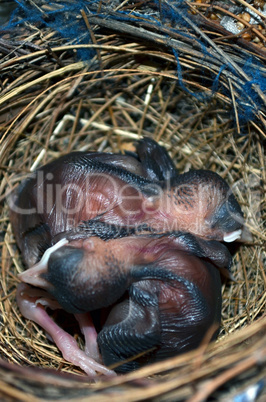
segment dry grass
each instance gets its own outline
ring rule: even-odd
[[[266,301],[265,244],[266,236],[265,219],[266,215],[265,194],[266,182],[264,145],[265,137],[264,109],[257,108],[251,121],[242,125],[236,100],[241,94],[241,85],[247,81],[239,57],[238,45],[233,43],[214,44],[212,48],[213,59],[204,58],[193,42],[172,36],[173,46],[179,47],[184,83],[190,90],[203,92],[209,98],[198,100],[180,87],[176,72],[176,59],[166,45],[166,37],[171,29],[166,27],[159,32],[151,32],[148,27],[129,26],[132,31],[130,40],[114,26],[115,31],[95,29],[94,43],[86,46],[96,50],[90,65],[76,61],[75,54],[78,47],[63,42],[54,32],[45,29],[41,31],[29,24],[16,32],[5,34],[4,41],[9,44],[7,55],[1,60],[2,90],[0,100],[1,138],[0,159],[1,177],[0,188],[1,294],[0,305],[2,320],[0,331],[0,396],[5,400],[18,400],[65,399],[80,400],[102,401],[122,399],[126,401],[135,401],[144,399],[201,401],[212,395],[217,398],[227,398],[244,387],[261,379],[265,374],[266,346],[266,322],[265,309]],[[217,342],[209,347],[204,346],[196,351],[109,381],[100,381],[92,385],[82,376],[67,378],[47,372],[29,371],[26,366],[50,368],[66,373],[82,374],[79,370],[63,360],[55,346],[48,341],[45,334],[34,324],[21,317],[15,301],[15,292],[18,281],[17,275],[24,267],[9,224],[6,197],[28,172],[56,157],[73,150],[96,150],[117,152],[132,148],[132,141],[143,135],[151,136],[167,148],[180,171],[203,168],[218,172],[232,187],[244,211],[248,226],[253,234],[253,242],[238,249],[234,257],[233,274],[236,280],[223,286],[223,320],[220,336]],[[237,65],[237,75],[225,71],[220,78],[220,89],[214,96],[210,85],[213,75],[218,74],[224,55]],[[106,21],[89,19],[88,29],[92,29],[96,23],[106,29]],[[148,31],[151,35],[149,44],[142,41]],[[191,36],[201,36],[191,25]],[[258,97],[263,101],[264,95],[257,86]],[[223,94],[223,87],[229,88],[228,96]],[[19,36],[20,46],[15,42]]]

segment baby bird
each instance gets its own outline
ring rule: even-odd
[[[179,175],[165,149],[147,139],[142,139],[137,146],[137,156],[78,152],[68,154],[42,167],[21,183],[10,199],[10,217],[16,239],[27,264],[30,266],[40,259],[45,249],[53,245],[55,236],[71,231],[83,232],[90,229],[90,222],[97,217],[103,222],[113,226],[127,228],[130,235],[141,226],[156,232],[182,231],[194,234],[203,238],[229,242],[241,237],[243,225],[243,217],[240,207],[225,181],[214,172],[201,170],[192,171]],[[150,155],[157,156],[156,164]]]
[[[145,364],[163,359],[197,347],[201,342],[211,326],[216,325],[215,336],[219,327],[221,316],[221,283],[219,269],[230,269],[231,257],[226,247],[217,241],[207,241],[186,233],[158,234],[131,236],[105,241],[97,237],[70,241],[63,239],[45,253],[41,261],[20,275],[20,279],[24,282],[18,290],[18,303],[23,315],[41,325],[54,340],[66,359],[81,367],[90,375],[95,371],[110,375],[106,367],[119,364],[115,371],[123,372],[135,369]],[[73,345],[74,340],[53,322],[44,309],[47,305],[51,308],[62,308],[75,315],[81,326],[90,356],[83,356],[84,352],[77,350],[77,345]],[[109,316],[97,335],[89,312],[112,306]],[[139,353],[144,353],[144,357],[133,359]],[[130,358],[131,362],[122,363]],[[83,358],[78,360],[81,353]]]

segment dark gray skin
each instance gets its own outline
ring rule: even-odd
[[[39,260],[46,248],[54,244],[56,236],[73,231],[84,233],[89,230],[92,220],[96,219],[114,227],[124,227],[130,235],[141,226],[156,232],[183,231],[192,233],[206,239],[231,241],[242,234],[243,217],[240,207],[225,181],[214,172],[201,170],[193,171],[179,175],[165,149],[149,139],[143,139],[137,145],[137,156],[77,152],[66,155],[42,167],[21,183],[10,199],[10,218],[17,241],[27,265],[31,266]]]
[[[130,289],[129,298],[116,305],[111,312],[103,328],[99,334],[97,340],[104,364],[109,367],[116,366],[115,371],[122,373],[137,369],[144,365],[160,361],[194,349],[200,345],[208,331],[211,330],[211,340],[215,339],[219,331],[221,316],[221,286],[220,275],[215,266],[207,262],[200,261],[193,256],[186,256],[180,252],[178,259],[181,257],[186,265],[186,273],[190,272],[194,279],[186,280],[186,274],[181,273],[182,277],[170,281],[146,280],[133,285]],[[175,264],[176,252],[169,252],[169,261],[164,261],[164,267],[168,270],[179,271]],[[134,360],[134,356],[142,353],[144,355]],[[123,364],[128,358],[132,361]]]

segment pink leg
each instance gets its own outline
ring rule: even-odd
[[[37,296],[37,290],[32,288],[26,284],[20,283],[17,290],[17,300],[21,313],[28,319],[32,320],[38,324],[50,335],[65,359],[71,363],[79,367],[83,370],[90,376],[95,376],[99,373],[110,376],[115,375],[115,373],[104,366],[98,363],[79,348],[74,338],[57,325],[45,310],[44,305],[49,306],[53,308],[49,300],[49,294],[47,294],[47,298],[43,299],[43,291],[41,291],[41,298]]]
[[[78,322],[85,339],[85,351],[86,355],[87,355],[99,362],[101,362],[101,358],[97,342],[97,333],[96,331],[90,315],[89,313],[86,313],[82,314],[76,314],[75,316]]]

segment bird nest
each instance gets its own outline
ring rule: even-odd
[[[158,6],[148,2],[82,2],[84,7],[68,11],[67,1],[60,5],[52,2],[30,1],[33,12],[39,12],[42,20],[33,23],[26,14],[2,31],[0,40],[2,93],[0,98],[1,136],[0,160],[1,174],[1,263],[0,392],[1,400],[82,400],[103,401],[118,398],[127,401],[148,400],[202,401],[210,397],[225,400],[250,388],[256,393],[262,389],[265,375],[266,345],[265,205],[265,104],[265,28],[262,16],[258,27],[242,18],[248,4],[261,14],[259,2],[229,1],[224,4],[209,2],[158,2]],[[117,152],[134,149],[134,141],[142,136],[152,137],[167,149],[181,173],[189,169],[209,169],[220,174],[232,188],[243,210],[248,227],[253,236],[252,242],[233,248],[233,280],[223,284],[222,324],[218,340],[209,346],[205,342],[197,350],[110,380],[100,379],[94,384],[79,370],[64,360],[54,345],[39,327],[21,316],[15,301],[18,273],[25,269],[10,226],[6,197],[27,174],[56,157],[74,150]],[[46,22],[60,14],[70,29],[77,23],[81,27],[79,44],[74,42]],[[244,20],[244,32],[237,34],[230,33],[221,23],[223,17],[233,18],[235,23]],[[236,14],[229,10],[230,3],[243,8]],[[180,16],[178,27],[173,18],[174,12]],[[77,332],[76,337],[82,348],[83,338]],[[177,11],[173,3],[181,6]],[[91,41],[83,39],[90,35]]]

